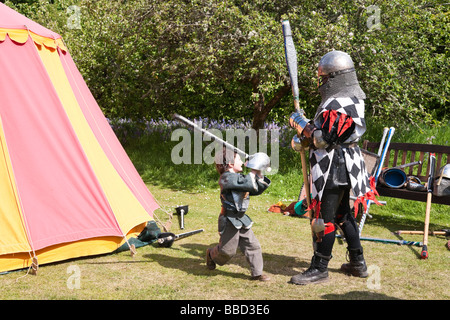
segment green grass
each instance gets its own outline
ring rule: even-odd
[[[154,213],[164,223],[170,219],[166,212],[175,212],[176,205],[189,205],[189,212],[185,218],[186,230],[180,230],[177,216],[173,216],[171,232],[178,233],[203,228],[204,232],[175,242],[171,248],[161,248],[154,244],[137,249],[138,253],[134,258],[127,252],[72,260],[39,267],[38,276],[27,275],[23,270],[0,275],[0,299],[80,299],[213,300],[295,300],[299,299],[322,300],[384,300],[389,299],[436,300],[450,299],[448,270],[450,251],[445,247],[447,240],[440,236],[429,236],[429,260],[419,259],[421,247],[405,246],[367,241],[362,241],[368,266],[379,272],[379,282],[374,282],[378,274],[372,273],[368,279],[349,277],[339,271],[340,265],[346,262],[346,244],[337,238],[329,267],[330,281],[318,285],[296,286],[288,283],[290,278],[308,267],[312,254],[311,232],[308,219],[290,217],[266,211],[273,204],[281,200],[287,204],[296,200],[302,181],[298,155],[288,150],[280,151],[280,166],[278,174],[270,176],[272,184],[265,194],[251,199],[248,213],[255,223],[253,229],[263,247],[264,269],[272,280],[266,283],[249,281],[250,271],[244,256],[240,252],[226,265],[211,271],[206,268],[204,257],[206,249],[218,243],[217,218],[220,209],[219,190],[217,184],[218,176],[212,165],[173,165],[170,160],[171,143],[161,143],[157,137],[148,137],[127,145],[127,151],[150,190],[162,207]],[[425,213],[425,203],[388,198],[380,198],[388,202],[386,206],[371,205],[370,212],[373,218],[366,221],[362,236],[369,237],[422,241],[422,235],[394,235],[395,230],[422,230]],[[430,230],[450,228],[449,206],[432,204]],[[78,266],[80,273],[80,289],[70,289],[68,282],[72,274],[67,272],[70,266]]]
[[[186,230],[180,230],[177,217],[173,218],[171,231],[177,234],[186,231],[204,228],[204,232],[175,242],[171,248],[161,248],[154,244],[137,249],[139,254],[132,258],[128,252],[92,257],[41,266],[37,276],[25,275],[25,271],[14,272],[0,276],[0,299],[103,299],[222,300],[234,299],[241,300],[284,300],[307,299],[320,300],[359,299],[363,300],[394,299],[449,299],[448,262],[450,251],[444,247],[446,240],[441,237],[430,237],[429,246],[430,258],[424,261],[419,258],[421,248],[363,241],[368,266],[380,270],[380,289],[371,287],[374,275],[367,279],[349,277],[339,272],[340,265],[346,261],[346,245],[340,240],[336,240],[330,267],[330,282],[304,287],[292,285],[287,282],[291,277],[307,268],[312,254],[311,237],[308,220],[267,212],[267,208],[280,199],[271,195],[263,195],[253,198],[248,212],[255,222],[254,231],[262,244],[265,272],[273,279],[266,283],[253,282],[249,280],[250,272],[245,258],[240,252],[226,265],[211,271],[206,268],[204,257],[207,248],[218,243],[217,217],[220,206],[218,191],[213,189],[200,192],[175,191],[148,185],[165,210],[172,211],[177,204],[189,204],[189,213],[185,218]],[[419,204],[413,218],[403,211],[402,206],[389,201],[388,207],[372,207],[373,218],[367,221],[363,232],[364,236],[398,239],[392,232],[398,228],[422,230],[425,207]],[[75,265],[80,269],[80,289],[70,289],[67,284],[71,274],[67,272],[69,267]],[[434,206],[432,210],[432,230],[448,226],[448,217],[435,218],[445,213]],[[159,219],[165,222],[168,218],[164,210],[158,209],[156,213]],[[422,236],[404,236],[408,240],[422,241]]]
[[[450,120],[442,120],[442,122],[438,125],[431,127],[421,123],[412,124],[399,121],[393,126],[396,129],[391,142],[416,143],[427,144],[431,143],[437,145],[450,145]],[[371,141],[380,141],[382,136],[383,128],[392,126],[392,125],[380,123],[373,123],[369,117],[367,127],[369,128],[362,138]]]

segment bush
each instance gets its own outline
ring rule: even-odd
[[[284,58],[283,41],[280,19],[290,19],[298,56],[300,104],[311,118],[320,100],[317,90],[316,67],[321,56],[332,49],[347,51],[353,57],[362,86],[367,94],[367,117],[376,125],[392,125],[405,124],[405,128],[438,125],[449,116],[450,83],[448,79],[449,61],[449,18],[446,7],[436,0],[423,4],[419,1],[398,0],[394,1],[383,0],[372,6],[342,0],[324,1],[292,1],[176,0],[136,1],[80,0],[77,4],[81,15],[80,28],[69,28],[67,21],[75,14],[67,8],[74,4],[69,0],[39,1],[14,5],[10,0],[5,2],[30,18],[61,34],[67,44],[76,63],[106,115],[110,118],[127,118],[135,120],[167,118],[175,111],[191,118],[206,117],[216,119],[252,120],[254,128],[261,128],[264,120],[284,122],[293,109],[287,70]]]

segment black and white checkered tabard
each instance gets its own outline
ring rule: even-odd
[[[334,110],[345,115],[351,116],[356,126],[354,132],[344,143],[359,141],[358,140],[366,130],[364,115],[364,101],[354,98],[330,98],[322,107],[318,112],[315,119],[322,113],[327,110]],[[360,149],[357,147],[342,147],[353,193],[358,198],[364,195],[371,190],[370,187],[369,177],[366,170],[364,160]],[[320,149],[312,150],[311,148],[310,153],[311,179],[311,187],[312,199],[316,199],[320,204],[322,197],[323,191],[327,180],[331,164],[334,154],[334,149],[328,151],[324,149]]]

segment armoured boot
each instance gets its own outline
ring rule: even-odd
[[[306,270],[300,274],[296,275],[291,278],[290,283],[298,285],[305,285],[311,283],[320,283],[329,280],[327,267],[331,256],[324,256],[317,252],[315,252],[312,258],[310,267]]]
[[[357,249],[350,249],[348,248],[349,259],[349,263],[343,264],[341,267],[341,271],[342,271],[346,274],[356,276],[354,277],[359,277],[364,278],[368,276],[367,267],[364,259],[362,246],[361,248]]]

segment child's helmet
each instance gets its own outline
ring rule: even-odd
[[[268,155],[264,153],[260,152],[259,152],[249,156],[249,159],[245,164],[246,167],[251,169],[265,171],[269,172],[271,171],[270,164],[270,159]]]

